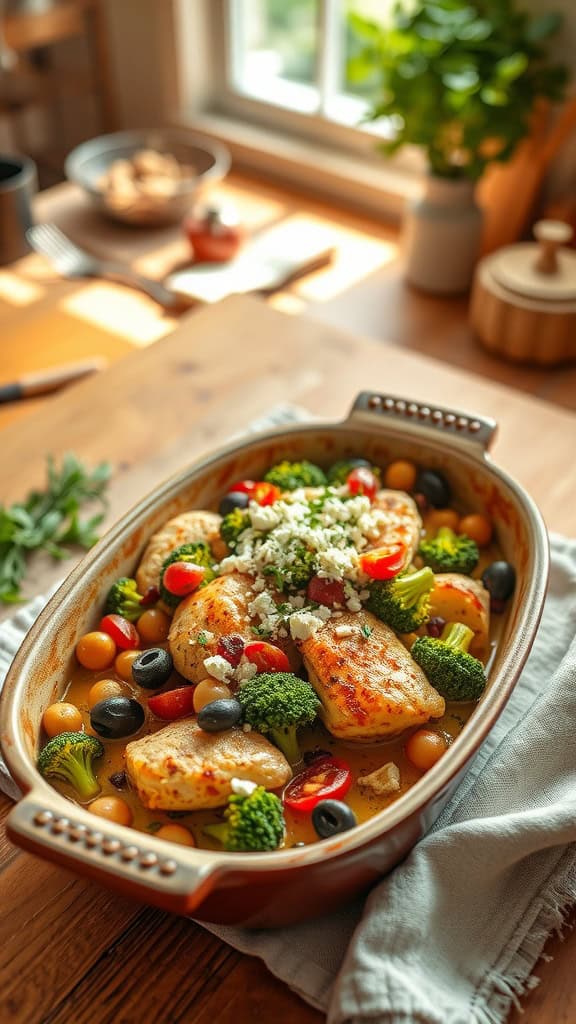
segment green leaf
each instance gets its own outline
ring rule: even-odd
[[[480,42],[484,41],[490,37],[494,31],[494,27],[492,23],[486,19],[479,19],[473,22],[459,26],[456,32],[457,38],[462,41],[475,42]]]
[[[528,57],[525,53],[517,52],[497,62],[495,69],[496,76],[501,83],[510,83],[521,76],[527,68],[529,62]]]
[[[531,42],[539,42],[557,32],[563,24],[563,15],[557,12],[550,12],[534,17],[527,27],[525,35],[526,39]]]
[[[505,106],[509,103],[508,94],[503,90],[493,86],[487,85],[482,89],[480,94],[482,99],[487,105],[496,107],[499,106]]]
[[[448,73],[442,76],[442,83],[449,89],[458,92],[469,91],[474,90],[478,85],[480,81],[479,77],[476,71],[470,69],[457,73]]]

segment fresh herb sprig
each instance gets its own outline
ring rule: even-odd
[[[57,560],[68,556],[70,546],[90,547],[98,540],[97,529],[103,521],[104,513],[100,512],[81,520],[80,513],[82,506],[95,501],[105,506],[105,493],[111,472],[109,464],[103,463],[90,471],[72,454],[66,454],[59,467],[50,455],[47,460],[47,482],[44,490],[32,491],[23,502],[7,507],[0,505],[0,602],[8,604],[22,600],[21,586],[26,574],[29,555],[35,551],[44,551]]]

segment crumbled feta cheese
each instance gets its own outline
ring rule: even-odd
[[[241,685],[254,677],[258,672],[257,666],[251,662],[244,656],[242,656],[241,660],[234,673],[235,680]]]
[[[266,583],[263,577],[258,577],[254,582],[252,586],[254,593],[260,593],[265,590]]]
[[[367,790],[371,793],[378,796],[386,796],[398,792],[401,788],[399,767],[393,762],[389,762],[368,775],[358,777],[357,783],[361,790]]]
[[[226,659],[219,655],[215,655],[204,659],[203,664],[206,671],[210,676],[221,682],[227,682],[233,677],[233,668]]]
[[[316,633],[324,624],[324,620],[316,612],[303,610],[293,613],[289,618],[290,632],[293,639],[300,640],[306,640]]]
[[[334,632],[335,635],[340,638],[344,638],[352,636],[355,632],[354,626],[343,624],[335,627]]]
[[[250,502],[248,512],[253,529],[265,532],[272,530],[279,525],[280,517],[273,505],[267,506],[262,506],[255,502]]]
[[[358,612],[362,610],[362,604],[357,594],[353,594],[346,602],[346,605],[350,612]]]
[[[300,595],[297,595],[288,597],[288,602],[294,610],[298,610],[304,607],[305,601],[304,597]]]
[[[246,797],[251,795],[257,787],[257,784],[249,780],[233,777],[230,782],[231,788],[234,794]]]
[[[250,733],[252,730],[252,726],[248,723],[244,723],[242,726],[242,731],[245,733]]]
[[[364,589],[360,591],[359,595],[358,595],[361,601],[367,601],[370,597],[370,591],[365,589]]]

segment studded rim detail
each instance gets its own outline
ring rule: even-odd
[[[361,392],[353,406],[353,412],[370,412],[371,414],[388,416],[398,420],[420,420],[423,426],[428,426],[434,429],[463,437],[468,437],[485,449],[489,447],[496,430],[495,422],[487,418],[472,417],[460,412],[456,412],[442,408],[432,408],[428,405],[392,396]]]
[[[103,853],[108,858],[118,855],[121,861],[126,864],[148,872],[155,867],[162,876],[172,876],[178,871],[178,864],[174,859],[161,860],[153,851],[142,851],[136,844],[123,845],[120,840],[107,836],[101,831],[89,829],[86,825],[72,822],[67,817],[56,817],[52,811],[46,810],[35,811],[31,822],[40,829],[50,826],[50,833],[75,844],[83,842],[86,848],[97,853]]]

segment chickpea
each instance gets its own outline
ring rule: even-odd
[[[456,532],[459,530],[460,518],[457,512],[449,508],[444,509],[434,509],[426,516],[426,526],[432,531],[436,532],[442,527],[447,527]]]
[[[195,712],[199,713],[205,705],[213,701],[220,699],[229,699],[232,695],[231,690],[227,685],[212,678],[207,677],[200,682],[195,688],[193,698],[193,704]]]
[[[492,538],[493,529],[492,524],[488,518],[480,514],[471,514],[461,518],[459,526],[459,533],[466,535],[476,542],[479,547],[484,547],[488,545]]]
[[[76,657],[80,664],[87,669],[100,670],[108,668],[112,663],[116,655],[116,646],[113,640],[107,633],[96,631],[88,633],[81,637],[76,647]]]
[[[192,847],[196,845],[194,838],[189,829],[181,825],[175,824],[166,824],[159,829],[156,834],[160,839],[186,846]]]
[[[411,763],[422,772],[429,770],[440,758],[446,751],[448,744],[446,739],[442,734],[429,729],[418,729],[407,741],[405,749],[406,755]]]
[[[93,814],[110,821],[120,824],[128,826],[132,824],[133,817],[132,810],[122,798],[111,795],[99,797],[90,804],[88,808]]]
[[[145,611],[139,618],[137,622],[137,628],[140,636],[143,643],[153,645],[163,643],[167,639],[170,627],[170,617],[160,609],[152,608]]]
[[[74,732],[82,729],[82,716],[79,710],[75,705],[65,702],[58,702],[49,706],[45,711],[43,715],[42,722],[43,727],[47,735],[51,738],[61,733],[70,731]]]
[[[110,679],[105,679],[97,682],[90,688],[88,695],[88,705],[91,710],[96,704],[105,699],[123,695],[123,687],[117,682]]]
[[[412,462],[407,460],[396,460],[387,466],[384,476],[384,485],[388,488],[406,491],[411,491],[414,487],[416,479],[417,471],[416,465]]]
[[[114,664],[115,670],[122,679],[127,682],[132,682],[132,676],[131,669],[134,661],[142,652],[139,650],[126,650],[117,655]]]

